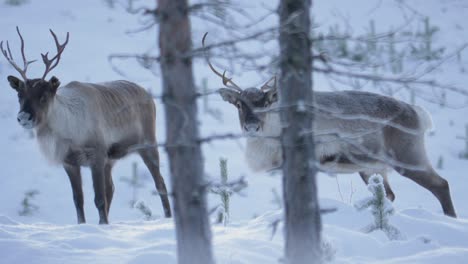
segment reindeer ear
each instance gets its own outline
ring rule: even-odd
[[[235,104],[239,99],[239,92],[229,89],[223,88],[221,88],[218,90],[223,100],[228,102],[232,104]]]
[[[276,76],[274,76],[264,84],[261,88],[261,90],[265,92],[267,96],[267,100],[271,103],[278,101],[277,91],[277,87]]]
[[[276,90],[276,76],[274,76],[268,80],[261,88],[262,91],[275,90]]]
[[[54,76],[49,80],[49,83],[52,87],[54,94],[59,86],[60,86],[60,82],[58,78]]]
[[[17,91],[18,91],[24,87],[24,82],[19,79],[11,75],[7,77],[7,81],[8,80],[11,87]]]

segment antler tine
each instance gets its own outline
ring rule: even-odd
[[[216,70],[210,62],[208,57],[206,53],[206,49],[204,50],[205,58],[211,70],[218,76],[222,78],[222,81],[225,86],[229,88],[232,88],[239,91],[242,91],[242,89],[236,84],[232,81],[232,78],[227,78],[225,75],[226,71],[222,72],[224,73],[222,74]],[[209,32],[206,32],[203,37],[202,40],[202,45],[204,49],[205,47],[205,40],[208,33]],[[231,85],[228,85],[228,83],[231,83]]]
[[[21,52],[23,60],[24,67],[25,69],[25,74],[27,69],[27,68],[29,65],[30,64],[36,61],[37,60],[27,61],[25,54],[24,47],[25,47],[24,42],[24,40],[19,30],[19,28],[17,25],[16,29],[21,41]]]
[[[7,40],[7,49],[9,56],[10,57],[12,61],[14,61],[11,51],[10,46],[9,48],[9,43]]]
[[[9,46],[9,42],[7,40],[7,49],[6,51],[3,47],[3,41],[0,42],[0,48],[2,53],[7,60],[20,74],[24,80],[25,81],[27,81],[27,77],[26,74],[28,66],[32,63],[36,61],[35,60],[31,61],[27,61],[26,58],[24,49],[25,45],[24,44],[24,40],[19,30],[19,28],[17,25],[16,30],[18,35],[19,35],[21,43],[21,52],[23,60],[23,65],[24,63],[23,69],[22,69],[15,63]]]
[[[61,58],[61,54],[62,54],[69,40],[69,32],[67,32],[66,41],[62,44],[60,44],[57,37],[55,33],[50,29],[50,32],[54,39],[57,50],[57,53],[53,58],[49,59],[48,56],[48,52],[44,54],[41,54],[43,62],[44,62],[46,68],[44,74],[42,78],[44,80],[48,73],[54,69],[58,64]]]

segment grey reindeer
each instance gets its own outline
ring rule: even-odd
[[[312,106],[303,106],[314,111],[313,130],[304,132],[313,133],[318,170],[329,173],[353,173],[358,172],[366,184],[373,173],[382,175],[387,196],[392,201],[396,198],[387,180],[387,173],[392,169],[430,191],[439,201],[445,215],[457,217],[451,198],[448,182],[434,170],[426,154],[424,135],[432,126],[432,120],[428,113],[420,107],[408,104],[390,97],[367,92],[351,91],[338,91],[336,92],[314,92],[314,102]],[[237,108],[241,129],[247,138],[245,152],[247,164],[255,171],[266,171],[280,168],[283,160],[280,139],[282,127],[280,120],[278,96],[275,77],[266,82],[260,89],[252,88],[242,89],[230,79],[216,70],[206,57],[210,69],[221,78],[226,88],[221,88],[219,92],[223,100],[229,102]],[[205,35],[202,41],[204,47]]]
[[[156,147],[132,148],[139,145],[156,145],[155,126],[155,105],[151,95],[138,85],[127,81],[116,81],[101,83],[85,83],[74,81],[64,86],[60,86],[60,80],[54,76],[47,81],[46,77],[58,64],[69,39],[69,32],[64,43],[60,44],[55,33],[50,30],[56,44],[57,54],[49,60],[48,53],[41,55],[46,68],[42,78],[30,79],[26,76],[27,68],[33,61],[27,61],[24,50],[24,40],[17,26],[17,32],[21,41],[21,52],[24,65],[22,69],[14,62],[8,42],[6,51],[3,47],[3,40],[0,44],[0,48],[7,61],[20,73],[22,80],[12,76],[7,77],[11,87],[17,92],[20,108],[17,119],[22,127],[35,130],[40,149],[49,161],[63,166],[70,180],[78,223],[85,223],[81,171],[81,166],[90,167],[91,171],[95,196],[94,201],[99,213],[99,224],[109,224],[108,215],[114,192],[111,170],[116,161],[134,150],[138,152],[151,173],[160,196],[166,217],[172,217],[165,183],[159,168],[159,154]]]

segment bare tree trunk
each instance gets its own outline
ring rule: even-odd
[[[286,263],[290,264],[321,263],[320,243],[321,239],[321,223],[317,196],[316,177],[313,137],[311,133],[303,134],[302,131],[311,131],[313,116],[312,109],[312,65],[311,42],[309,38],[310,26],[310,10],[311,0],[281,0],[279,8],[280,22],[280,34],[279,38],[280,50],[280,65],[281,73],[279,81],[280,101],[282,107],[281,116],[283,128],[282,132],[283,164],[283,190],[285,206],[285,253]]]
[[[161,57],[161,65],[163,88],[163,97],[166,119],[167,150],[169,157],[171,177],[173,190],[174,215],[176,227],[178,263],[183,264],[209,264],[214,263],[212,254],[211,241],[211,234],[206,205],[206,195],[203,178],[203,160],[200,145],[198,141],[199,136],[198,127],[196,97],[191,57],[186,56],[191,48],[191,29],[188,14],[187,0],[158,0],[158,16],[160,20],[159,44]]]

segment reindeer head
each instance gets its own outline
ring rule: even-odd
[[[18,122],[25,128],[30,129],[35,127],[43,121],[49,106],[56,93],[57,89],[60,85],[59,79],[54,76],[47,81],[46,78],[47,74],[58,65],[62,53],[69,40],[69,34],[67,33],[66,41],[60,45],[54,32],[50,30],[55,42],[57,49],[57,53],[53,58],[49,59],[47,54],[41,54],[45,67],[45,71],[42,78],[29,79],[26,75],[28,66],[35,61],[27,61],[24,50],[24,41],[18,27],[16,29],[21,41],[21,50],[23,62],[23,68],[21,68],[14,62],[9,45],[7,40],[7,51],[3,47],[3,40],[0,44],[0,50],[9,63],[20,73],[22,80],[13,76],[8,76],[7,78],[11,87],[17,92],[20,106],[20,110],[17,116]]]
[[[275,104],[278,100],[276,84],[276,77],[273,77],[269,80],[260,88],[248,88],[244,90],[242,89],[229,78],[225,76],[226,70],[222,74],[215,69],[210,62],[207,56],[206,57],[207,63],[212,71],[218,76],[222,78],[222,82],[227,87],[219,89],[219,92],[223,100],[229,102],[237,108],[239,116],[240,126],[244,133],[248,135],[262,134],[265,125],[266,117],[271,106]],[[204,43],[207,33],[204,34],[202,41],[203,48],[204,47]]]
[[[270,86],[269,83],[274,80],[276,83],[275,76],[273,79],[269,81],[259,89],[257,88],[248,88],[244,90],[228,88],[223,88],[219,89],[219,92],[224,101],[227,101],[236,107],[238,111],[241,128],[243,132],[249,135],[261,134],[264,127],[266,116],[271,106],[277,102],[277,91],[275,86]]]

